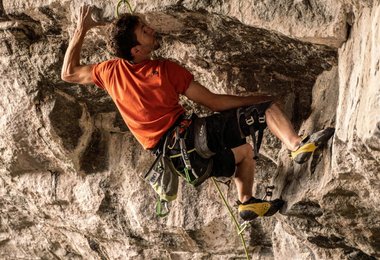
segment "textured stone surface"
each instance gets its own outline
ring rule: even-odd
[[[156,56],[171,58],[184,65],[193,72],[197,80],[215,92],[245,95],[255,92],[275,94],[283,100],[285,110],[292,119],[301,135],[329,126],[337,127],[336,135],[306,166],[293,165],[278,140],[268,133],[262,147],[262,159],[258,163],[254,193],[260,198],[265,192],[265,185],[275,184],[274,197],[282,196],[287,202],[281,213],[270,219],[258,219],[245,233],[252,259],[374,259],[380,257],[379,171],[380,145],[380,97],[379,78],[380,6],[378,1],[285,0],[277,1],[140,1],[130,1],[137,12],[144,14],[149,23],[163,33],[163,46]],[[142,149],[125,126],[107,94],[93,86],[76,86],[60,81],[60,68],[80,3],[72,1],[4,1],[0,2],[0,161],[0,259],[235,259],[244,257],[243,247],[211,181],[195,189],[181,182],[178,198],[172,205],[172,211],[166,219],[158,219],[154,213],[155,194],[141,178],[154,158]],[[89,32],[83,50],[83,62],[97,62],[111,57],[105,50],[105,27]],[[100,15],[110,21],[114,11],[114,1],[90,1],[100,7]],[[202,115],[209,112],[183,99],[185,106]],[[236,191],[221,185],[232,205],[236,199]]]
[[[329,69],[336,61],[336,55],[335,50],[327,47],[303,43],[262,29],[258,29],[243,25],[236,20],[216,15],[198,13],[196,14],[188,11],[184,12],[176,8],[170,19],[184,25],[185,30],[164,37],[163,48],[158,54],[168,58],[174,58],[184,64],[195,73],[196,79],[213,90],[219,92],[245,94],[251,92],[266,92],[285,97],[294,96],[298,101],[294,110],[299,111],[295,114],[296,121],[305,118],[308,112],[311,100],[311,90],[316,77],[324,70]],[[208,46],[204,49],[200,49],[199,46]],[[151,19],[153,24],[155,19]]]

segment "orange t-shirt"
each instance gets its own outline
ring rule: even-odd
[[[132,64],[125,60],[121,59],[115,59],[103,62],[95,65],[92,71],[92,78],[96,85],[107,91],[113,100],[130,130],[145,149],[153,148],[158,142],[165,132],[173,125],[180,115],[184,113],[183,107],[178,103],[179,99],[179,94],[183,94],[186,91],[193,79],[193,75],[187,70],[181,66],[168,60],[149,60],[136,64]]]

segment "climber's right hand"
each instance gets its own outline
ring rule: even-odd
[[[77,25],[77,28],[80,29],[86,30],[86,31],[94,27],[99,26],[105,25],[105,23],[96,21],[92,18],[92,13],[94,12],[95,8],[94,6],[90,6],[85,4],[86,5],[81,6],[80,9]]]

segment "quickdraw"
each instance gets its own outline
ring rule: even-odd
[[[178,126],[175,129],[175,130],[172,135],[171,144],[167,147],[172,150],[178,141],[180,150],[180,154],[175,155],[171,155],[170,158],[174,158],[180,156],[181,156],[185,167],[184,166],[185,179],[191,184],[190,170],[196,178],[200,178],[199,177],[194,171],[192,171],[191,161],[190,163],[189,153],[193,152],[196,150],[194,149],[188,150],[185,141],[186,129],[192,124],[191,115],[187,115],[184,119],[182,119]]]
[[[128,7],[130,13],[132,14],[133,12],[132,8],[128,0],[119,0],[116,7],[115,12],[115,17],[118,18],[119,18],[119,9],[121,8],[122,4],[126,4]]]

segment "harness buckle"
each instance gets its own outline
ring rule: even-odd
[[[266,118],[265,115],[261,115],[263,116],[259,116],[258,119],[259,123],[264,124],[266,122]]]
[[[250,126],[251,125],[253,125],[255,121],[253,117],[253,116],[248,117],[250,118],[245,118],[245,120],[246,124]]]

